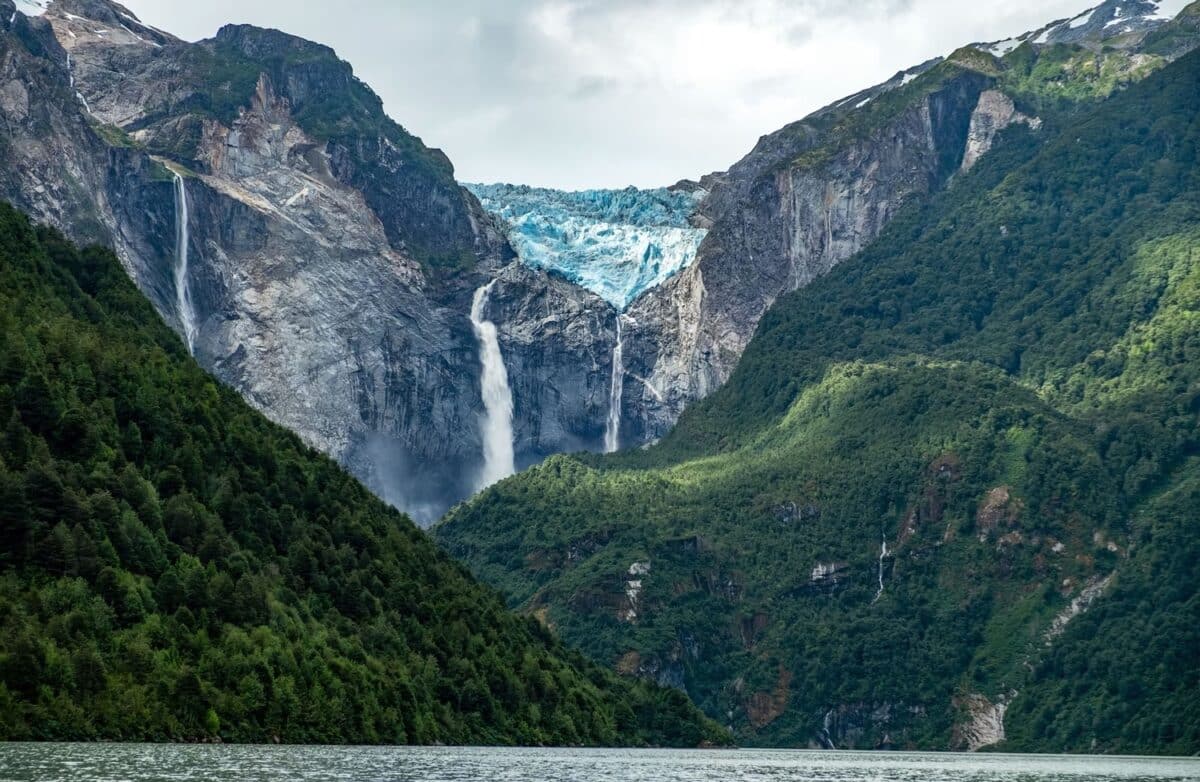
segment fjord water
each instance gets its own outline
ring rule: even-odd
[[[265,782],[346,782],[496,780],[508,782],[724,782],[735,779],[750,782],[856,782],[868,780],[894,780],[898,782],[981,782],[1004,779],[1025,782],[1135,782],[1200,780],[1200,759],[1033,755],[735,750],[691,751],[668,750],[381,747],[169,745],[132,744],[13,744],[0,744],[0,782],[159,782],[258,780]]]

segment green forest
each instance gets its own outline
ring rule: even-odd
[[[612,456],[558,456],[455,509],[435,531],[439,540],[520,609],[545,617],[569,641],[617,670],[680,684],[747,744],[806,745],[836,734],[842,746],[941,748],[966,745],[959,731],[976,696],[1007,708],[1005,750],[1192,754],[1200,750],[1200,427],[1200,56],[1192,54],[1121,90],[1109,79],[1091,93],[1104,102],[1054,115],[1040,131],[1012,127],[975,168],[929,202],[908,207],[864,252],[772,307],[727,385],[687,411],[674,431],[655,447]],[[1030,65],[1005,78],[1046,76]],[[640,573],[636,600],[626,593],[633,572]],[[1067,104],[1086,95],[1050,96]]]
[[[107,249],[80,249],[0,204],[0,739],[226,740],[250,742],[700,745],[729,739],[679,692],[621,678],[570,651],[538,622],[510,614],[496,595],[477,584],[401,514],[382,504],[332,462],[268,421],[198,367]]]

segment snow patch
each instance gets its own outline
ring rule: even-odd
[[[28,17],[41,16],[45,14],[49,5],[49,0],[15,0],[15,7],[17,11]]]
[[[868,97],[859,102],[855,104],[855,108],[861,108],[869,103],[872,99],[869,95]]]
[[[688,221],[707,192],[700,190],[689,192],[660,189],[591,190],[572,192],[505,184],[466,184],[468,189],[507,226],[508,237],[524,265],[557,273],[598,295],[622,311],[641,293],[655,287],[690,265],[707,231],[692,227]]]
[[[1045,44],[1049,43],[1051,35],[1061,27],[1061,25],[1052,25],[1044,30],[1034,41],[1035,44]]]
[[[1003,57],[1018,47],[1022,41],[1017,38],[1011,38],[1006,40],[998,42],[982,47],[982,50],[996,57]]]
[[[1076,29],[1085,25],[1092,19],[1096,9],[1089,9],[1089,10],[1071,20],[1068,24],[1070,29]]]

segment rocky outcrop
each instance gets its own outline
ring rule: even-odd
[[[98,187],[108,181],[110,158],[108,146],[97,136],[75,88],[67,51],[60,45],[47,21],[18,13],[11,0],[0,0],[0,123],[4,134],[0,147],[0,189],[8,200],[40,221],[62,228],[81,241],[109,241],[114,218],[106,187]]]
[[[1003,742],[1006,737],[1004,725],[1004,718],[1011,697],[1000,697],[994,703],[984,695],[973,693],[955,699],[954,705],[962,717],[962,721],[955,725],[952,734],[951,746],[956,749],[965,749],[972,752]]]
[[[1069,623],[1075,618],[1086,612],[1096,600],[1102,596],[1112,582],[1114,575],[1110,574],[1102,578],[1097,576],[1091,578],[1083,588],[1060,613],[1055,616],[1045,634],[1044,643],[1048,646],[1065,631]]]
[[[513,252],[475,198],[455,183],[449,162],[386,118],[377,99],[329,49],[272,31],[230,26],[209,41],[189,45],[139,23],[126,9],[105,0],[57,0],[43,17],[27,18],[1,0],[4,18],[13,20],[1,42],[0,103],[5,109],[3,196],[78,239],[112,244],[129,272],[167,320],[180,323],[174,275],[177,208],[173,172],[181,172],[189,206],[189,283],[196,312],[195,357],[262,411],[343,463],[385,498],[427,521],[473,490],[480,465],[480,369],[469,317],[472,290],[499,276],[493,308],[514,380],[518,463],[529,464],[553,452],[599,447],[606,414],[613,314],[600,300],[575,286],[512,263]]]
[[[512,386],[514,410],[514,440],[518,469],[557,453],[601,449],[607,415],[616,312],[598,296],[560,278],[530,268],[520,263],[512,263],[498,273],[490,308],[500,333],[500,341]]]
[[[961,165],[971,116],[989,79],[975,72],[927,73],[927,67],[900,76],[850,108],[835,107],[760,140],[754,151],[717,180],[702,210],[713,224],[690,267],[629,307],[630,326],[626,338],[625,358],[631,383],[625,383],[625,440],[650,441],[664,434],[689,402],[713,392],[728,376],[765,311],[781,295],[806,285],[871,242],[902,206],[941,187]],[[872,114],[869,101],[891,101]]]
[[[1040,119],[1028,116],[1018,111],[1012,99],[998,90],[990,89],[982,92],[970,120],[966,145],[961,167],[962,172],[969,171],[992,147],[997,134],[1015,123],[1025,124],[1036,130],[1042,124]]]

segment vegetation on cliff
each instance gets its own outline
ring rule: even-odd
[[[515,605],[545,617],[572,643],[620,670],[683,686],[711,714],[731,723],[745,742],[940,747],[955,744],[968,695],[1008,704],[1008,749],[1181,753],[1200,750],[1200,676],[1197,672],[1196,499],[1200,396],[1200,170],[1199,57],[1191,55],[1038,134],[1015,126],[977,167],[928,204],[899,216],[868,249],[770,310],[727,386],[686,412],[675,431],[654,448],[610,457],[561,457],[502,484],[452,513],[435,534]]]

